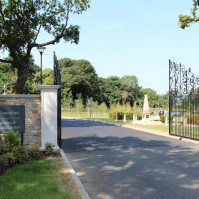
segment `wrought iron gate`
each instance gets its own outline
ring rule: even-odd
[[[61,75],[60,70],[58,65],[58,61],[55,53],[54,51],[54,85],[60,85],[60,88],[58,89],[57,98],[58,98],[57,101],[57,126],[58,124],[57,129],[57,139],[58,145],[61,149],[62,140],[61,139]]]
[[[198,89],[199,83],[199,78],[194,75],[191,71],[191,68],[187,69],[182,65],[169,60],[169,134],[194,139],[199,139],[199,87]]]

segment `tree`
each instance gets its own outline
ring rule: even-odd
[[[126,102],[128,96],[128,92],[124,90],[123,92],[122,90],[122,93],[123,105],[127,104],[126,103]]]
[[[0,80],[0,90],[5,84],[7,87],[7,91],[6,93],[12,94],[13,92],[14,85],[16,84],[17,78],[17,70],[12,68],[10,63],[0,63],[0,75],[1,79]],[[36,90],[33,88],[35,83],[39,82],[40,78],[39,78],[37,82],[32,82],[35,80],[35,76],[38,72],[40,75],[40,67],[34,64],[34,60],[31,58],[28,66],[29,70],[29,77],[23,89],[23,93],[38,93],[38,88],[36,88]],[[2,91],[0,91],[0,93],[2,93]],[[9,59],[11,58],[6,58]]]
[[[76,64],[74,63],[78,60],[73,60],[69,58],[62,58],[64,59],[60,59],[58,62],[59,64],[59,68],[62,70],[64,68],[70,67],[74,65]]]
[[[98,83],[97,80],[98,77],[93,66],[92,67],[91,63],[85,60],[74,60],[70,63],[74,63],[70,66],[64,67],[61,69],[62,79],[62,87],[65,88],[69,88],[72,93],[74,99],[76,98],[77,94],[82,93],[82,95],[83,103],[86,104],[86,101],[87,97],[93,97],[95,101],[95,96],[97,92]],[[67,66],[63,63],[63,66]]]
[[[78,115],[80,111],[81,112],[84,111],[84,107],[82,98],[82,94],[80,93],[78,94],[77,95],[77,99],[75,101],[75,108],[77,112]]]
[[[73,101],[72,93],[69,88],[64,88],[62,89],[61,89],[62,103],[62,108],[64,108],[64,110],[69,111],[71,111],[72,107],[74,102]]]
[[[190,26],[190,24],[195,23],[199,21],[199,17],[197,16],[197,12],[199,4],[199,1],[197,0],[193,0],[193,9],[192,7],[190,16],[186,15],[179,15],[179,22],[180,28],[185,29],[185,28]]]
[[[103,78],[101,78],[100,89],[100,95],[104,95],[105,102],[107,103],[107,106],[109,106],[114,103],[121,103],[122,101],[122,84],[120,78],[116,76],[112,76],[105,79]]]
[[[141,88],[138,83],[138,78],[135,76],[125,75],[127,76],[123,76],[121,79],[122,86],[123,90],[127,91],[128,93],[128,95],[126,101],[130,102],[131,106],[133,106],[134,102],[135,101],[139,98],[143,97],[142,96],[141,92],[140,94]]]
[[[0,63],[0,94],[4,93],[3,92],[3,86],[6,85],[7,89],[6,93],[12,93],[12,88],[14,84],[15,83],[17,78],[15,70],[11,70],[13,69],[9,66],[11,65],[7,63]]]
[[[90,0],[55,0],[51,1],[43,0],[7,0],[9,1],[0,0],[0,50],[9,52],[9,56],[11,57],[11,60],[1,58],[0,62],[5,63],[10,63],[12,68],[17,70],[18,78],[14,88],[14,93],[22,93],[25,84],[27,80],[29,75],[29,71],[31,52],[33,48],[46,46],[54,44],[59,43],[62,38],[64,41],[77,44],[79,40],[79,27],[76,25],[68,25],[69,17],[70,13],[80,14],[84,11],[89,7]],[[38,42],[38,38],[41,32],[46,32],[52,36],[52,40],[41,43]]]
[[[142,90],[143,94],[143,96],[146,94],[148,97],[150,107],[157,107],[158,105],[158,96],[156,92],[157,91],[152,90],[154,89],[148,88],[146,88]],[[143,102],[144,100],[144,99],[143,97]]]

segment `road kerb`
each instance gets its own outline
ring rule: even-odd
[[[72,176],[79,190],[80,194],[82,198],[83,199],[90,199],[90,198],[84,187],[79,179],[79,178],[76,174],[76,173],[67,157],[63,150],[61,148],[61,153],[63,160],[67,163],[68,167],[70,170]]]

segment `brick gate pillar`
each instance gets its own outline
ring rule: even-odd
[[[41,91],[41,148],[44,149],[46,143],[51,143],[56,148],[58,148],[57,139],[57,91],[60,86],[58,85],[43,85],[39,86],[39,88]]]

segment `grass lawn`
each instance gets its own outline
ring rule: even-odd
[[[121,125],[123,124],[131,126],[137,128],[135,127],[148,129],[160,131],[167,133],[169,132],[169,126],[165,126],[165,124],[158,125],[152,124],[154,125],[148,125],[136,124],[132,124],[132,120],[129,121],[128,119],[125,124],[123,121],[124,120],[120,120],[116,121],[112,119],[108,118],[101,118],[96,120],[103,121],[111,122],[117,124],[121,124]]]
[[[165,124],[159,125],[146,125],[136,124],[132,124],[129,126],[135,127],[149,129],[163,132],[168,133],[169,133],[169,126],[165,126]]]
[[[62,111],[62,117],[68,117],[82,119],[90,119],[90,114],[87,112],[78,112],[80,113],[74,112],[68,112]],[[108,118],[108,113],[102,114],[96,113],[92,113],[91,118],[95,119],[102,118],[106,118],[104,119]]]
[[[3,199],[80,199],[80,195],[73,181],[70,173],[67,169],[66,165],[60,157],[55,159],[45,159],[28,163],[21,165],[15,167],[9,170],[2,176],[0,176],[0,198]]]

